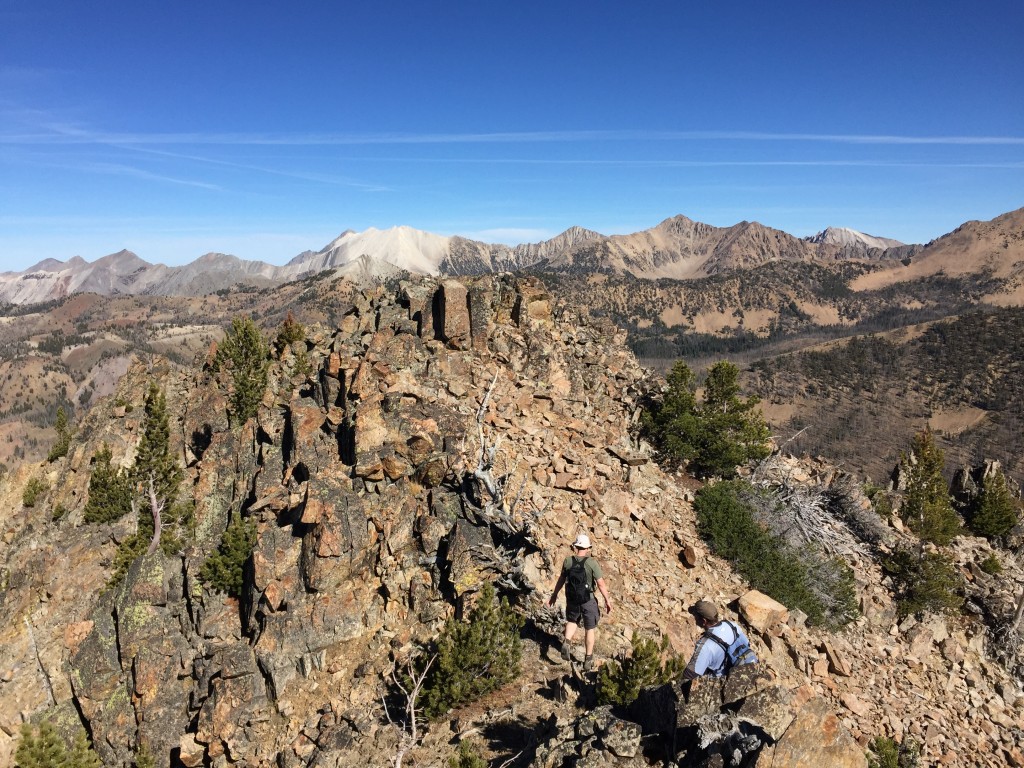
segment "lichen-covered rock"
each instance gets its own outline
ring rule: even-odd
[[[823,764],[836,768],[866,768],[867,762],[864,750],[841,724],[838,718],[821,699],[814,699],[803,706],[772,751],[770,759],[765,755],[756,765],[786,766],[790,768],[820,768]]]

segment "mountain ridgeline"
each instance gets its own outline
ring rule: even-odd
[[[803,262],[860,259],[891,261],[909,257],[920,249],[842,229],[846,235],[801,239],[756,223],[746,222],[720,229],[678,215],[646,231],[628,235],[607,236],[575,226],[548,241],[512,247],[432,234],[404,226],[385,230],[347,231],[319,251],[305,251],[282,267],[212,252],[181,267],[150,264],[126,249],[89,263],[78,256],[64,263],[50,258],[19,273],[0,273],[0,301],[15,304],[36,303],[59,299],[76,291],[105,294],[196,296],[237,286],[266,287],[298,279],[327,270],[336,270],[357,279],[375,279],[404,272],[433,275],[470,275],[532,268],[555,272],[611,272],[646,277],[690,278],[781,260]]]

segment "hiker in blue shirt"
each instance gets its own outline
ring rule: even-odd
[[[585,651],[584,672],[590,672],[594,670],[593,653],[596,641],[596,629],[598,622],[599,610],[595,592],[595,586],[604,599],[605,613],[611,613],[611,603],[599,563],[590,555],[591,543],[587,534],[580,534],[573,544],[576,554],[568,557],[564,560],[561,572],[548,603],[549,607],[553,606],[562,587],[566,585],[566,625],[561,651],[562,658],[568,661],[571,656],[571,642],[580,623],[585,627]]]
[[[732,667],[756,662],[757,658],[750,646],[749,640],[737,624],[731,621],[719,620],[717,607],[708,600],[700,600],[688,610],[694,617],[696,624],[704,630],[683,673],[684,679],[693,679],[703,676],[711,676],[720,677],[726,674]]]

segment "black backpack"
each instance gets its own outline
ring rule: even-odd
[[[591,588],[589,575],[585,567],[587,558],[579,558],[572,556],[573,562],[568,571],[566,581],[566,600],[574,605],[581,605],[587,603],[591,598]]]

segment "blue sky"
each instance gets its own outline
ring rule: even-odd
[[[304,249],[319,249],[343,230],[401,225],[495,242],[538,241],[576,224],[610,234],[639,231],[679,213],[720,227],[751,219],[803,237],[832,224],[912,242],[928,241],[971,219],[986,219],[1024,205],[1024,3],[1012,2],[717,3],[523,2],[207,2],[0,0],[0,270],[21,270],[44,258],[97,258],[127,247],[149,261],[180,265],[212,250],[281,264]]]

